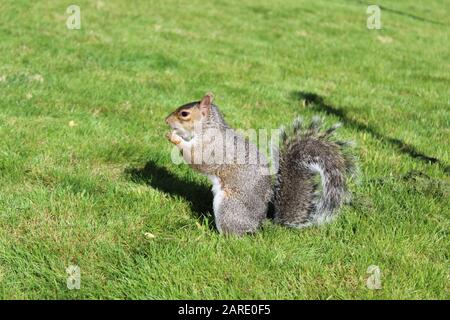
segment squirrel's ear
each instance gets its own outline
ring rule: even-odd
[[[212,105],[214,97],[212,93],[207,93],[202,99],[200,103],[200,109],[202,113],[204,116],[208,115]]]

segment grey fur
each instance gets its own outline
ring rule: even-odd
[[[330,137],[341,124],[336,124],[324,132],[320,132],[321,118],[314,117],[309,129],[304,132],[298,132],[297,123],[293,124],[293,133],[285,142],[280,151],[280,164],[274,191],[275,221],[284,225],[294,227],[303,227],[332,220],[336,212],[349,195],[346,189],[346,177],[353,172],[354,160],[345,147],[344,143],[333,141]],[[316,182],[315,176],[319,176],[320,182]]]
[[[255,145],[231,129],[225,121],[217,106],[211,104],[209,114],[200,120],[202,124],[188,134],[192,138],[184,142],[195,148],[205,145],[212,146],[216,150],[224,145],[218,145],[208,129],[216,129],[223,134],[227,131],[233,138],[234,147],[241,143],[245,143],[245,164],[236,163],[237,151],[233,163],[201,163],[191,164],[192,168],[210,177],[213,183],[214,203],[214,213],[217,229],[222,233],[240,235],[257,230],[266,217],[269,203],[273,201],[275,209],[275,221],[287,226],[302,227],[327,221],[332,217],[343,202],[347,194],[345,182],[347,174],[351,173],[354,161],[342,143],[332,141],[331,136],[338,127],[338,124],[325,131],[320,132],[321,118],[315,117],[308,129],[304,129],[300,118],[294,120],[290,135],[283,127],[280,131],[280,148],[272,147],[272,154],[280,154],[279,167],[274,186],[271,176],[267,174],[268,162]],[[256,164],[250,164],[248,155],[256,153],[262,161]],[[199,101],[179,107],[175,113],[181,109],[198,107]],[[315,175],[321,176],[321,183],[316,182]],[[177,146],[184,151],[182,142]]]
[[[217,229],[222,233],[240,235],[257,231],[263,221],[266,217],[269,202],[272,197],[272,183],[271,176],[263,173],[261,170],[268,170],[268,162],[263,155],[260,154],[257,146],[250,142],[230,128],[224,119],[217,106],[212,105],[211,111],[201,125],[202,131],[196,134],[203,137],[203,141],[210,141],[214,145],[215,138],[210,140],[208,129],[217,129],[222,133],[227,128],[228,134],[232,134],[235,148],[240,143],[245,143],[245,164],[238,164],[236,160],[237,152],[233,164],[192,164],[191,166],[198,171],[210,177],[212,181],[216,181],[219,185],[215,191],[214,201],[220,201],[214,209],[215,220]],[[256,153],[263,161],[257,164],[250,164],[248,160],[249,156],[252,152]]]

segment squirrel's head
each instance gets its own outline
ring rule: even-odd
[[[198,130],[201,130],[201,124],[209,115],[211,111],[213,99],[212,93],[208,93],[203,97],[201,101],[192,102],[179,107],[173,112],[165,119],[166,123],[180,135],[183,139],[187,140],[191,139]]]

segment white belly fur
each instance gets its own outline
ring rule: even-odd
[[[224,192],[221,185],[220,180],[218,177],[211,175],[209,176],[208,176],[211,181],[213,185],[212,190],[214,196],[213,203],[213,209],[215,218],[216,226],[219,231],[221,231],[221,227],[220,227],[218,219],[219,217],[219,209],[222,202],[224,198]]]

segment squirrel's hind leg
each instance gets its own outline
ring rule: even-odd
[[[225,234],[231,234],[240,236],[248,233],[252,233],[256,232],[260,225],[261,219],[254,217],[254,214],[238,197],[225,187],[224,188],[219,178],[215,176],[208,176],[213,184],[212,191],[214,195],[213,204],[213,208],[216,227],[219,232]]]
[[[256,232],[260,225],[259,221],[250,218],[252,214],[246,206],[241,203],[238,199],[232,197],[228,197],[224,191],[223,194],[218,193],[214,197],[214,211],[216,227],[220,233],[227,234],[231,234],[241,236],[250,233]]]

